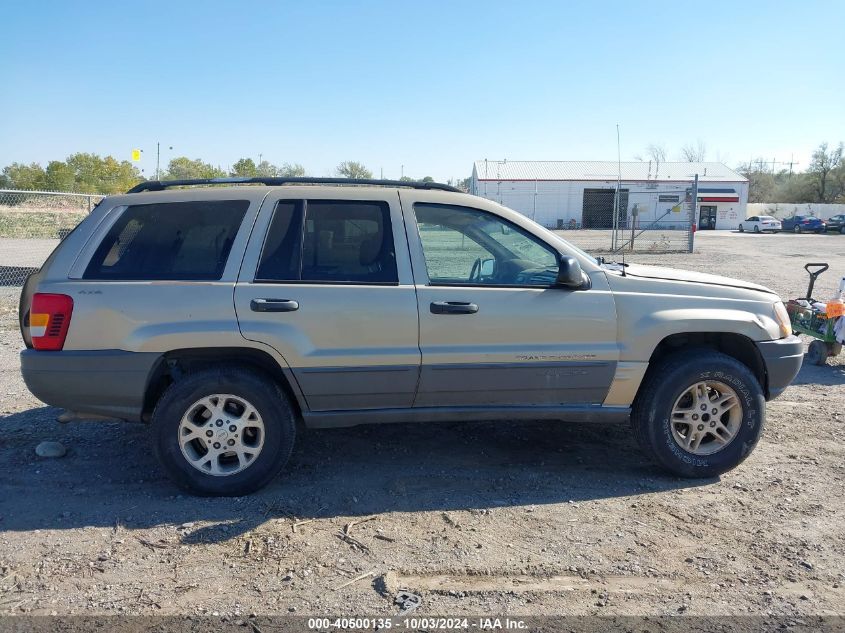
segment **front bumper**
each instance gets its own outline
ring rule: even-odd
[[[771,341],[756,342],[756,344],[764,362],[767,377],[766,386],[766,397],[769,401],[781,394],[791,383],[797,375],[802,365],[804,353],[804,343],[796,334],[785,338]]]
[[[22,376],[29,390],[40,400],[52,406],[66,409],[77,413],[119,418],[138,421],[141,416],[147,383],[152,370],[161,355],[156,353],[140,353],[117,350],[75,351],[40,351],[26,348],[20,355]]]

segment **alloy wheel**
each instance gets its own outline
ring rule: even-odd
[[[708,380],[694,383],[680,395],[673,406],[670,420],[673,438],[679,446],[688,452],[697,455],[711,455],[725,448],[736,437],[741,425],[743,414],[741,402],[735,391],[725,383]]]
[[[195,468],[203,473],[215,476],[228,476],[241,472],[255,462],[263,447],[265,435],[263,420],[255,407],[245,399],[231,394],[214,394],[200,399],[188,408],[183,416],[178,429],[178,440],[183,456]]]

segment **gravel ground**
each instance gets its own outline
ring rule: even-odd
[[[596,427],[549,423],[494,423],[367,427],[305,433],[283,475],[260,493],[240,499],[203,499],[184,496],[157,469],[143,425],[102,422],[55,423],[56,410],[43,405],[27,392],[19,374],[20,337],[15,322],[17,289],[2,288],[0,304],[0,614],[270,614],[397,614],[392,596],[401,588],[423,595],[417,614],[743,614],[800,615],[845,613],[845,514],[843,510],[845,374],[841,357],[824,367],[804,367],[794,385],[768,407],[768,425],[756,452],[740,468],[716,480],[690,481],[666,476],[638,452],[626,427]],[[740,277],[768,285],[786,297],[804,294],[804,262],[822,259],[833,268],[818,284],[817,296],[830,297],[845,269],[845,236],[757,236],[721,233],[699,234],[695,255],[636,256],[631,259]],[[69,450],[61,459],[36,458],[34,447],[43,440],[60,440]]]

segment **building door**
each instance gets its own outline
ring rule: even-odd
[[[583,196],[582,219],[582,228],[603,229],[613,229],[613,210],[615,205],[616,189],[585,189]],[[626,227],[628,199],[628,189],[621,189],[618,213],[618,227],[622,228]]]
[[[712,230],[716,228],[716,222],[717,206],[700,206],[700,216],[698,230]]]

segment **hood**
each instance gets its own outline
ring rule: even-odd
[[[770,289],[764,286],[750,282],[717,275],[663,267],[634,264],[628,264],[625,268],[625,275],[644,278],[696,283],[745,289],[757,291],[769,294],[777,294]]]

